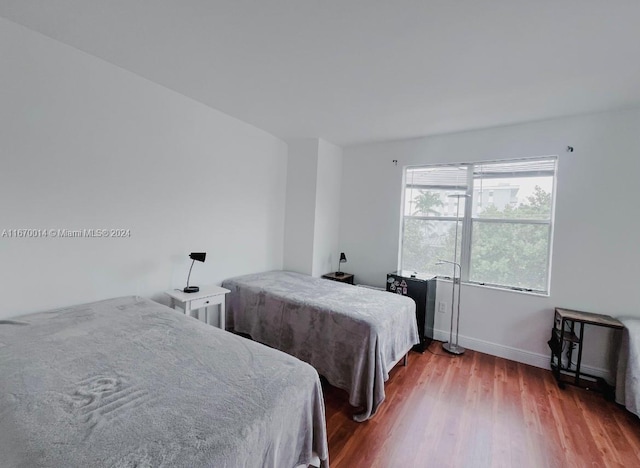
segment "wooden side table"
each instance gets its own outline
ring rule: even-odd
[[[322,275],[322,278],[330,280],[344,283],[353,285],[354,283],[354,275],[349,273],[345,273],[341,275],[337,275],[336,272],[332,272],[324,275]]]
[[[613,398],[614,389],[601,378],[581,372],[581,364],[584,341],[584,331],[585,325],[592,325],[620,330],[625,327],[619,320],[607,315],[589,313],[560,308],[556,308],[551,340],[549,342],[552,351],[551,358],[551,367],[559,387],[564,389],[565,383],[604,393],[607,398]],[[566,353],[567,359],[567,365],[562,364],[562,355],[566,344],[567,348]],[[576,364],[572,364],[572,358],[576,347],[578,352]]]
[[[204,309],[205,315],[205,323],[212,325],[209,318],[208,307],[218,305],[219,307],[219,320],[218,325],[221,329],[225,330],[225,297],[231,290],[217,286],[207,286],[201,288],[199,292],[193,293],[185,293],[179,289],[164,292],[171,298],[171,307],[175,309],[179,307],[183,309],[185,315],[190,316],[192,311],[198,311],[198,317],[201,321],[200,311]]]

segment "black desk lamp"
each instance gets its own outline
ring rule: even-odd
[[[348,261],[344,252],[341,252],[340,255],[338,270],[335,274],[335,276],[343,276],[346,274],[345,273],[340,271],[340,267],[342,263],[346,263]]]
[[[194,293],[199,291],[199,286],[189,286],[190,275],[192,270],[193,265],[195,261],[204,262],[206,257],[206,252],[193,252],[188,256],[193,260],[189,272],[187,282],[187,286],[183,290],[184,293]]]

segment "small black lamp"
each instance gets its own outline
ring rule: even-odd
[[[189,272],[187,282],[187,286],[183,290],[184,293],[194,293],[199,291],[199,286],[189,286],[190,275],[192,270],[193,264],[196,262],[194,261],[205,262],[206,252],[193,252],[188,256],[193,260]]]
[[[335,274],[335,276],[343,276],[346,274],[345,273],[340,271],[340,267],[342,263],[346,263],[348,261],[344,252],[341,252],[340,254],[338,270]]]

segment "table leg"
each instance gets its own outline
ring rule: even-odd
[[[219,324],[221,329],[225,331],[225,318],[226,320],[225,311],[225,297],[223,296],[222,300],[220,303],[220,308],[219,306],[220,311]]]
[[[564,346],[565,319],[563,317],[560,322],[559,339],[559,348],[557,352],[557,366],[555,370],[555,374],[558,386],[562,389],[564,386],[561,381],[562,361],[562,354]],[[569,347],[571,346],[569,343]]]
[[[567,358],[567,369],[570,370],[572,365],[574,345],[573,341],[569,341],[566,354]],[[572,336],[575,335],[575,322],[571,320],[563,319],[563,323],[568,323],[568,330]]]
[[[575,385],[579,385],[579,381],[581,364],[582,352],[583,344],[584,328],[585,324],[583,321],[580,325],[580,329],[579,346],[577,364],[576,366]]]

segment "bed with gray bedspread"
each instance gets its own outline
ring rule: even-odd
[[[283,353],[207,325],[149,300],[131,297],[115,299],[0,321],[0,466],[9,467],[290,467],[311,462],[314,451],[328,467],[324,406],[318,374],[311,366]]]
[[[227,301],[227,328],[250,335],[253,339],[295,356],[311,365],[333,385],[348,391],[350,405],[364,408],[363,412],[354,416],[355,420],[361,422],[373,416],[385,397],[384,384],[394,363],[398,362],[418,341],[415,304],[410,298],[386,292],[363,288],[287,271],[272,271],[233,278],[223,282],[223,287],[230,289]]]
[[[616,402],[623,405],[631,412],[640,417],[640,319],[624,318],[620,318],[625,327],[623,331],[621,345],[618,360],[616,383]]]

